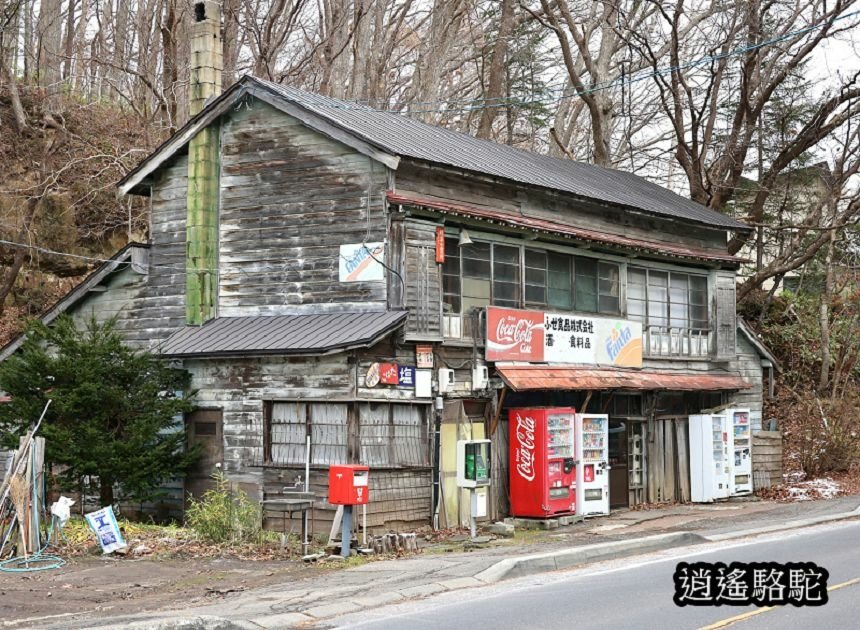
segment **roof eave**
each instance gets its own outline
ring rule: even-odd
[[[501,180],[515,185],[537,190],[554,195],[593,204],[599,206],[613,208],[627,212],[652,218],[674,221],[692,226],[709,228],[714,230],[750,233],[756,229],[726,215],[721,215],[734,222],[733,226],[715,224],[691,219],[663,214],[632,206],[612,203],[598,199],[577,194],[563,190],[531,183],[527,183],[461,167],[456,167],[446,164],[412,157],[408,157],[408,161],[416,165],[467,175],[496,183]],[[407,158],[403,158],[405,162]]]
[[[296,118],[311,129],[342,143],[394,170],[398,167],[400,158],[363,139],[353,132],[291,101],[281,94],[277,94],[250,75],[245,75],[213,101],[160,146],[117,183],[118,195],[135,194],[148,195],[152,175],[165,163],[185,147],[198,132],[229,111],[244,95],[249,94],[280,111]]]
[[[383,328],[375,335],[353,343],[313,348],[305,348],[293,350],[289,349],[265,349],[251,350],[247,349],[232,351],[222,351],[183,353],[161,353],[162,356],[179,359],[207,359],[230,358],[247,358],[269,356],[320,356],[340,353],[372,347],[405,325],[406,319],[406,312],[404,311],[402,316],[393,321]]]
[[[692,260],[725,266],[737,267],[746,261],[728,254],[718,254],[672,251],[657,243],[640,242],[636,243],[624,243],[610,236],[603,239],[575,233],[585,231],[574,226],[558,226],[558,230],[547,226],[516,224],[517,217],[500,214],[496,217],[488,217],[476,214],[477,210],[462,204],[448,204],[448,209],[441,204],[433,204],[432,200],[423,200],[388,191],[387,197],[391,203],[424,208],[430,213],[452,216],[468,219],[480,223],[493,223],[524,232],[540,233],[607,248],[648,254],[659,257],[686,260]],[[531,217],[521,217],[525,221],[547,221]]]

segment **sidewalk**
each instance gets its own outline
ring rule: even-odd
[[[408,599],[429,596],[439,592],[479,586],[507,578],[567,568],[586,563],[705,542],[741,537],[776,530],[800,527],[842,518],[860,517],[860,495],[829,500],[783,504],[756,500],[727,502],[714,505],[683,505],[651,510],[618,512],[613,515],[551,530],[518,532],[514,539],[501,539],[486,547],[464,552],[462,544],[434,545],[415,557],[373,562],[311,578],[226,596],[216,603],[198,607],[123,617],[99,618],[74,615],[37,622],[38,627],[117,627],[121,625],[133,628],[285,628]]]

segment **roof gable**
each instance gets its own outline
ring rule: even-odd
[[[73,311],[76,306],[85,299],[95,287],[103,282],[114,273],[130,268],[137,268],[138,260],[135,254],[135,250],[143,252],[148,250],[148,245],[133,242],[128,244],[111,257],[105,261],[76,286],[62,297],[46,312],[38,318],[45,324],[50,324],[64,313]],[[25,340],[25,333],[21,333],[0,349],[0,361],[4,360],[16,352]],[[142,273],[146,272],[145,267],[138,270]]]
[[[297,118],[307,125],[395,169],[400,158],[455,168],[477,174],[499,178],[520,184],[543,188],[628,209],[728,230],[750,230],[748,226],[636,175],[566,159],[544,156],[421,122],[396,113],[375,110],[356,103],[320,96],[246,75],[207,107],[118,184],[121,193],[140,192],[139,187],[171,155],[183,147],[199,130],[225,113],[239,98],[248,93]]]

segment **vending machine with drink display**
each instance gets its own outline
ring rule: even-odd
[[[510,453],[509,464],[511,511],[514,516],[538,518],[575,513],[576,509],[575,422],[575,410],[571,408],[515,408],[508,411]]]
[[[751,494],[753,490],[751,461],[751,440],[750,409],[729,409],[725,411],[729,424],[730,457],[732,466],[729,484],[730,492],[732,496]]]
[[[596,515],[609,514],[609,484],[608,433],[609,417],[604,414],[576,414],[576,438],[577,482],[576,511],[577,515]]]
[[[712,502],[717,499],[729,497],[730,492],[730,479],[732,464],[730,449],[728,419],[725,414],[700,414],[689,416],[691,501],[696,502]]]

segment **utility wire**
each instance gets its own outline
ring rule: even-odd
[[[704,65],[730,57],[738,56],[794,38],[832,25],[836,22],[854,17],[860,17],[860,9],[840,16],[836,16],[824,22],[799,29],[757,43],[744,46],[722,53],[705,56],[689,62],[634,74],[630,76],[592,84],[581,90],[570,88],[563,89],[561,95],[552,95],[541,98],[531,99],[511,97],[492,97],[465,99],[452,98],[429,101],[414,101],[403,104],[407,106],[438,105],[445,103],[454,103],[475,104],[456,107],[447,107],[435,109],[409,109],[407,114],[467,112],[490,108],[502,108],[514,106],[539,105],[550,105],[568,99],[626,85],[631,85],[652,78]],[[342,101],[338,103],[326,104],[331,109],[360,110],[374,109],[354,102]]]
[[[441,99],[433,101],[411,102],[407,105],[437,105],[441,103],[479,103],[478,105],[456,108],[425,109],[409,110],[408,114],[425,113],[448,113],[460,111],[464,112],[496,107],[522,106],[540,104],[549,105],[563,100],[625,85],[631,85],[650,78],[696,67],[773,45],[804,34],[830,26],[838,21],[860,16],[860,9],[840,16],[836,16],[822,23],[816,24],[750,45],[737,48],[720,54],[710,55],[682,64],[639,73],[610,81],[593,84],[582,90],[564,89],[562,95],[539,99],[528,100],[505,97],[462,99]],[[127,264],[115,260],[75,254],[53,250],[47,248],[0,239],[0,243],[13,247],[25,248],[47,254],[62,256],[93,262]],[[335,109],[387,112],[387,110],[374,109],[356,102],[341,101],[337,103],[327,104],[328,108]],[[150,266],[186,272],[186,267],[151,262]],[[285,271],[284,266],[267,266],[259,268],[256,272],[269,271]],[[195,271],[216,272],[220,269],[199,269]],[[241,270],[236,270],[241,273],[250,274]]]

